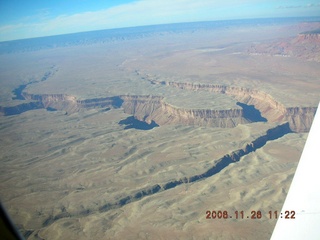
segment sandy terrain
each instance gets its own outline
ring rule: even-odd
[[[41,50],[9,53],[0,55],[0,103],[2,114],[0,118],[0,197],[20,230],[27,239],[255,239],[269,239],[276,221],[268,216],[268,211],[280,211],[288,190],[306,139],[311,120],[320,98],[319,91],[320,63],[301,58],[251,54],[248,50],[254,44],[292,38],[300,32],[313,29],[309,25],[293,24],[256,27],[252,26],[213,30],[205,29],[167,32],[138,38],[50,48]],[[254,105],[266,117],[267,122],[249,122],[242,114],[238,101]],[[148,130],[126,129],[119,122],[133,115],[141,121],[154,121],[161,126]],[[6,108],[37,101],[30,96],[37,96],[42,108],[53,107],[59,111],[48,111],[44,109],[27,110],[19,114],[6,114]],[[233,163],[207,178],[205,173],[220,163],[224,157],[233,158]],[[12,100],[13,90],[24,84],[28,84],[24,90],[30,98],[26,100]],[[206,211],[228,211],[228,219],[206,219]],[[253,211],[261,211],[262,219],[251,219]],[[117,97],[122,101],[119,107],[109,101],[113,97]],[[244,211],[243,218],[235,218],[235,211]],[[284,130],[279,134],[272,130],[280,126]],[[213,86],[228,86],[225,92]],[[286,131],[286,120],[294,132]],[[196,176],[203,176],[197,181],[190,181]],[[195,88],[193,84],[203,84],[201,88]],[[216,119],[219,123],[221,127],[215,127]],[[240,151],[242,158],[235,159]],[[88,103],[79,100],[93,101]]]
[[[279,140],[268,143],[264,148],[243,158],[215,176],[199,182],[183,185],[142,199],[120,208],[104,212],[99,211],[99,207],[145,187],[201,172],[213,163],[213,159],[217,159],[226,153],[238,149],[270,127],[268,124],[260,123],[225,129],[175,126],[164,126],[147,131],[131,130],[124,131],[116,122],[125,116],[119,109],[104,113],[94,110],[84,113],[74,114],[68,117],[58,112],[49,113],[42,110],[36,110],[2,120],[3,136],[1,145],[7,147],[2,152],[1,190],[6,193],[1,197],[19,226],[36,234],[45,239],[60,239],[62,235],[72,239],[104,238],[109,239],[125,239],[147,238],[148,234],[150,239],[187,238],[215,239],[220,235],[223,239],[234,238],[253,239],[258,233],[266,240],[271,233],[276,220],[264,219],[213,220],[205,219],[206,210],[244,211],[251,216],[251,210],[262,210],[266,215],[269,210],[280,210],[291,180],[307,134],[289,134]],[[63,216],[62,218],[51,222],[46,226],[45,222],[57,216]]]

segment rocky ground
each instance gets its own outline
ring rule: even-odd
[[[252,47],[268,41],[269,46],[283,39],[300,39],[299,33],[312,30],[313,24],[289,24],[284,25],[231,27],[220,29],[206,29],[166,32],[113,41],[98,41],[6,53],[0,55],[1,90],[0,99],[1,148],[0,155],[0,198],[27,239],[257,239],[269,239],[276,221],[268,211],[280,211],[294,173],[319,100],[319,62],[293,54],[288,57],[275,54],[253,54]],[[226,211],[228,217],[209,219],[207,211]],[[298,41],[290,40],[289,45]]]

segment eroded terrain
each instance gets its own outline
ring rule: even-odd
[[[320,24],[314,23],[287,23],[257,26],[253,24],[231,25],[225,28],[207,27],[154,32],[109,40],[98,39],[72,44],[57,44],[53,47],[40,47],[3,53],[0,57],[1,87],[0,105],[1,115],[1,199],[24,235],[29,239],[254,239],[269,239],[276,221],[267,217],[267,212],[281,209],[315,113],[319,100],[320,74],[317,50],[307,57],[269,53],[253,54],[253,45],[269,50],[259,43],[271,45],[285,40],[294,45],[296,36],[301,39],[301,32],[316,29]],[[244,211],[245,219],[206,219],[207,210],[225,210],[232,214],[236,211]],[[258,210],[265,214],[262,219],[245,218]],[[311,42],[318,50],[317,31]]]

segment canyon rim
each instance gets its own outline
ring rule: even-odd
[[[288,190],[320,99],[319,34],[320,22],[306,19],[290,19],[278,22],[266,19],[251,21],[227,21],[194,23],[110,30],[5,42],[0,43],[0,89],[1,174],[0,197],[17,226],[26,239],[255,239],[269,239],[276,221],[267,217],[267,212],[280,210]],[[245,211],[245,218],[207,219],[206,211],[227,211],[232,217],[236,211]],[[255,211],[262,211],[262,219],[250,218]]]

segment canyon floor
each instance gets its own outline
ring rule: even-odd
[[[280,212],[305,143],[320,96],[319,34],[307,32],[320,27],[318,21],[290,20],[281,22],[243,22],[199,23],[138,28],[64,36],[5,43],[0,43],[0,135],[0,199],[26,239],[269,239],[276,223],[274,215],[270,218],[269,211]],[[208,219],[208,211],[228,211],[228,217]],[[285,46],[279,53],[279,46]]]

